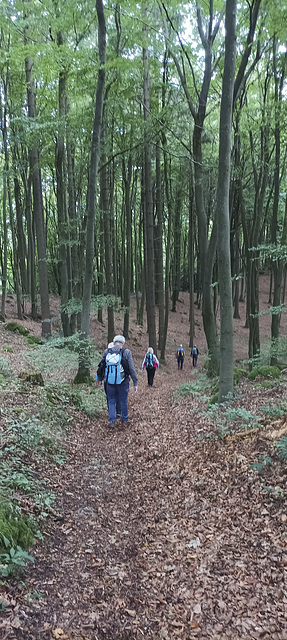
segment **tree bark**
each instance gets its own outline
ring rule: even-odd
[[[146,236],[146,297],[147,319],[149,338],[149,344],[155,351],[157,350],[156,335],[155,312],[155,285],[154,262],[154,222],[153,209],[152,186],[151,155],[150,130],[149,132],[150,116],[150,94],[149,79],[148,56],[148,50],[143,47],[144,79],[144,111],[145,131],[144,154],[144,211]]]
[[[29,151],[29,159],[33,193],[33,207],[36,233],[38,260],[39,281],[41,305],[42,329],[42,336],[47,337],[51,335],[51,323],[49,297],[48,274],[46,254],[46,243],[43,208],[42,189],[40,166],[40,153],[37,147],[33,146]],[[31,57],[27,56],[25,61],[25,65],[27,89],[28,117],[34,119],[36,115],[35,100],[34,84],[32,72],[33,66],[33,61]]]
[[[233,395],[233,310],[230,250],[229,194],[230,180],[232,119],[236,50],[236,0],[226,0],[225,39],[225,57],[220,115],[219,159],[216,214],[217,220],[217,249],[220,304],[220,365],[219,388],[219,403],[227,400],[228,396]]]
[[[90,164],[87,205],[86,253],[84,284],[83,283],[83,290],[81,325],[81,334],[84,348],[80,350],[78,373],[76,377],[77,382],[90,377],[90,362],[89,351],[87,341],[90,331],[90,317],[93,274],[94,246],[94,228],[96,201],[97,178],[100,146],[100,136],[103,107],[105,76],[106,44],[106,26],[102,0],[96,0],[96,8],[98,20],[98,42],[100,65],[98,73],[95,110],[93,127]]]

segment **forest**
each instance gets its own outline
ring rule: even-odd
[[[125,309],[123,334],[129,336],[130,295],[136,295],[138,324],[147,312],[149,341],[164,362],[169,316],[169,298],[175,313],[179,291],[190,291],[190,345],[194,334],[194,305],[200,306],[208,349],[210,375],[220,375],[220,396],[222,400],[233,390],[232,319],[239,316],[239,300],[246,300],[246,325],[249,330],[249,367],[260,354],[258,279],[260,272],[270,273],[270,364],[274,364],[282,350],[280,342],[280,321],[284,308],[286,276],[286,55],[286,2],[273,1],[168,3],[158,2],[140,6],[135,3],[70,2],[6,1],[1,4],[1,247],[2,316],[5,320],[6,291],[16,293],[19,320],[27,312],[33,318],[42,315],[42,336],[49,336],[52,330],[49,295],[60,295],[63,336],[70,336],[77,332],[84,338],[89,337],[91,312],[101,319],[103,306],[108,308],[107,342],[114,336],[114,311],[120,306]],[[79,360],[79,374],[89,374],[88,355]]]
[[[286,263],[287,250],[286,128],[287,0],[155,0],[146,2],[94,0],[2,0],[0,7],[0,296],[0,640],[201,640],[286,640],[286,550],[287,368]],[[122,333],[133,357],[138,380],[137,394],[129,390],[129,423],[108,430],[105,388],[95,382],[97,367],[106,345]],[[152,390],[140,365],[147,349],[152,347],[159,361]],[[177,367],[176,350],[182,342],[185,350],[183,369]],[[192,367],[191,349],[195,343],[199,350],[198,367]]]

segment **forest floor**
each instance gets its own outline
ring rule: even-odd
[[[188,337],[188,296],[181,293],[176,314],[170,314],[166,364],[157,370],[153,389],[147,387],[146,374],[139,369],[148,344],[146,331],[132,321],[130,338],[126,345],[131,349],[139,378],[137,395],[131,387],[129,395],[129,426],[108,431],[106,410],[99,417],[91,416],[69,404],[62,403],[67,422],[61,445],[65,450],[65,458],[60,465],[43,458],[30,460],[28,449],[24,456],[33,471],[55,495],[55,503],[48,510],[42,538],[30,551],[36,562],[27,564],[21,575],[10,578],[0,586],[0,640],[137,640],[143,638],[158,640],[211,639],[216,640],[287,639],[287,598],[286,465],[280,458],[276,442],[287,433],[287,382],[284,374],[267,389],[244,378],[238,384],[232,408],[238,410],[239,421],[229,422],[225,410],[216,409],[216,415],[207,411],[208,400],[203,390],[206,349],[200,311],[196,310],[196,343],[200,352],[198,368],[192,370]],[[35,416],[38,388],[33,388],[25,394],[15,386],[1,393],[1,432],[5,433],[10,413],[25,406],[26,415]],[[12,345],[13,351],[4,353],[15,376],[28,365],[27,346],[22,336],[8,334],[4,326],[0,328],[0,349]],[[247,358],[248,338],[243,305],[240,319],[235,321],[235,354],[237,359]],[[62,381],[72,382],[76,371],[63,368],[43,372],[45,385],[56,381],[59,397]],[[102,350],[106,344],[106,328],[93,319],[92,333]],[[182,342],[187,352],[182,372],[177,370],[175,348]],[[261,308],[268,308],[268,279],[261,278]],[[270,336],[270,316],[263,316],[260,324],[262,341]],[[35,335],[39,335],[40,325],[27,319],[22,322]],[[196,391],[185,394],[183,384],[192,382]],[[122,315],[118,313],[116,330],[121,331]],[[282,333],[286,334],[286,317],[282,316]],[[261,460],[261,467],[250,468]]]

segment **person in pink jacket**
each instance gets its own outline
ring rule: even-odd
[[[142,369],[146,368],[147,374],[148,386],[151,387],[153,386],[154,377],[156,369],[159,367],[159,362],[153,351],[153,347],[149,347],[146,354],[145,355],[142,365]]]

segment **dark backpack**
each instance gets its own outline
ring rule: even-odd
[[[178,356],[181,357],[185,356],[184,355],[184,352],[182,348],[179,348],[178,352]]]
[[[145,362],[146,368],[154,368],[154,361],[153,354],[151,353],[147,353],[145,357]]]
[[[106,362],[105,358],[102,358],[99,364],[97,369],[96,380],[100,382],[101,382],[104,380],[106,367]]]

